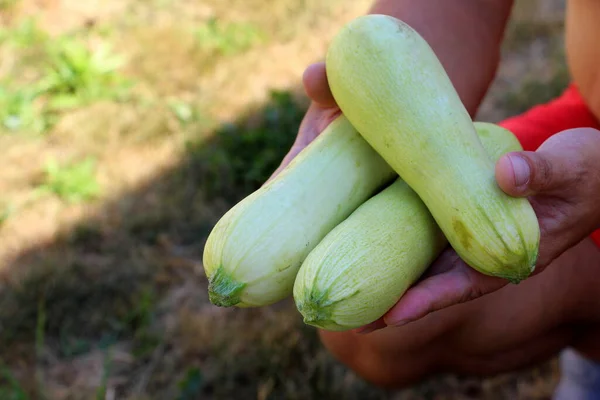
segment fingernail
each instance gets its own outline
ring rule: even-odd
[[[392,309],[385,315],[383,319],[386,325],[393,327],[399,327],[405,325],[410,322],[416,319],[417,313],[413,312],[407,312],[403,309],[398,310]]]
[[[520,187],[526,185],[530,178],[530,173],[531,173],[529,165],[526,160],[521,157],[517,156],[509,156],[510,161],[513,169],[514,178],[516,187]]]
[[[407,324],[413,320],[406,319],[402,319],[404,320],[392,321],[385,321],[390,325],[388,326],[396,327],[400,327]]]
[[[365,326],[367,327],[360,328],[355,331],[358,334],[367,334],[372,332],[380,328],[373,326]]]
[[[362,327],[355,329],[355,333],[360,334],[365,334],[370,333],[377,330],[385,328],[387,326],[383,320],[377,320]]]
[[[399,327],[405,325],[414,320],[415,319],[411,316],[407,316],[406,314],[402,315],[394,315],[392,312],[384,317],[384,321],[388,326],[393,327]]]

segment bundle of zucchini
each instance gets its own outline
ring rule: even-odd
[[[393,17],[382,15],[367,15],[355,19],[343,27],[331,43],[326,57],[326,69],[330,88],[343,113],[276,177],[228,211],[215,226],[206,243],[203,263],[209,282],[209,295],[212,303],[219,306],[254,307],[269,305],[292,295],[305,323],[331,330],[347,330],[368,324],[385,314],[449,244],[468,265],[484,274],[505,278],[514,284],[528,277],[534,269],[538,254],[540,231],[534,209],[526,198],[512,198],[500,190],[495,179],[495,162],[502,154],[523,149],[512,133],[494,124],[472,121],[441,64],[426,41],[408,25]]]

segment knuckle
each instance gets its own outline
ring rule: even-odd
[[[459,303],[463,303],[471,301],[476,299],[480,297],[484,294],[484,291],[474,277],[473,271],[470,270],[470,266],[461,270],[465,278],[468,283],[465,290],[460,297]]]
[[[587,195],[591,190],[595,189],[593,182],[594,168],[593,164],[596,162],[587,157],[583,157],[573,163],[571,167],[570,181],[568,182],[572,187],[574,191],[573,194],[580,194]]]
[[[533,168],[532,167],[533,174],[532,178],[533,186],[538,190],[543,190],[549,187],[553,181],[554,171],[553,166],[549,160],[544,157],[537,157],[532,160]]]

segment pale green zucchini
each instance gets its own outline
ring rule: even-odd
[[[219,220],[208,237],[203,256],[204,269],[209,281],[209,296],[212,303],[219,306],[256,307],[271,304],[290,296],[298,269],[306,256],[320,241],[328,233],[370,197],[392,181],[397,175],[391,168],[365,141],[342,114],[335,120],[277,176],[233,207]]]
[[[528,199],[510,197],[499,188],[495,179],[495,164],[486,152],[476,132],[471,119],[440,62],[426,41],[408,25],[393,17],[382,15],[365,15],[357,18],[345,25],[331,42],[326,58],[326,68],[329,85],[340,108],[355,128],[421,198],[460,257],[472,267],[485,274],[502,277],[516,283],[529,276],[534,269],[538,254],[540,232],[537,217]]]
[[[449,243],[422,200],[402,179],[398,178],[388,187],[364,203],[345,220],[334,228],[310,253],[300,268],[293,289],[294,300],[306,323],[323,329],[339,331],[357,328],[372,322],[384,315],[422,274]],[[475,126],[487,151],[495,159],[510,151],[521,151],[522,147],[516,137],[506,129],[490,123],[476,122]]]

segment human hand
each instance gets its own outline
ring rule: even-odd
[[[533,276],[540,273],[556,258],[583,239],[600,226],[600,208],[595,204],[600,198],[600,131],[589,128],[578,128],[557,133],[544,142],[537,151],[511,152],[500,158],[496,165],[496,179],[500,188],[509,195],[516,197],[528,197],[538,217],[541,232],[539,256]],[[432,312],[477,298],[497,290],[508,284],[507,280],[485,275],[468,266],[449,246],[427,270],[418,282],[406,292],[397,304],[378,320],[356,331],[365,333],[388,326],[398,326],[419,319]],[[271,178],[277,174],[303,149],[313,140],[339,115],[340,111],[328,86],[324,62],[308,66],[303,77],[304,88],[312,102],[301,124],[295,143]]]
[[[550,263],[564,252],[578,243],[600,226],[600,131],[588,127],[563,131],[549,138],[536,151],[512,152],[501,157],[496,164],[496,180],[503,191],[514,197],[528,197],[538,217],[541,233],[539,254],[534,275],[543,271]],[[423,317],[431,312],[474,299],[499,289],[507,284],[506,280],[481,274],[464,263],[452,249],[448,248],[428,269],[422,278],[380,319],[356,331],[366,333],[388,326],[400,326]]]
[[[305,71],[303,75],[303,82],[306,93],[311,100],[311,103],[300,125],[296,139],[292,147],[286,155],[277,169],[268,180],[271,180],[278,174],[291,162],[294,157],[317,137],[340,114],[340,110],[335,101],[328,85],[324,63],[317,63],[309,66]]]

